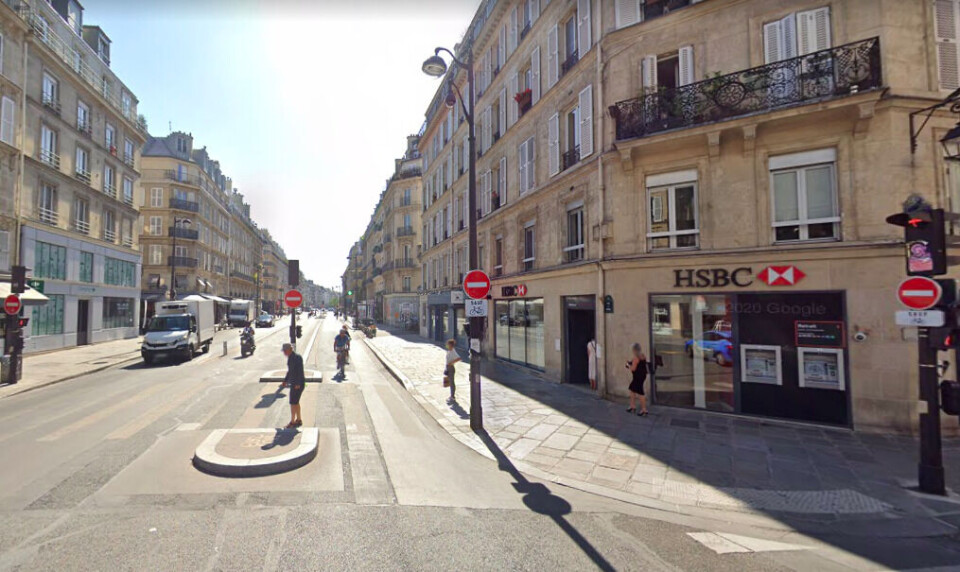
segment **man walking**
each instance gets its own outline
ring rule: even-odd
[[[305,386],[305,378],[303,360],[302,356],[296,353],[290,343],[283,343],[282,350],[287,357],[287,373],[280,387],[281,389],[288,386],[290,387],[289,401],[291,410],[291,422],[285,427],[288,429],[296,428],[302,425],[300,398]]]

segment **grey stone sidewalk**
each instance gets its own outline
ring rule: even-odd
[[[796,524],[844,531],[853,519],[859,521],[857,533],[882,532],[909,519],[916,522],[915,535],[953,533],[960,524],[960,496],[941,498],[917,494],[906,486],[916,481],[917,442],[910,437],[861,434],[850,431],[653,406],[648,418],[626,413],[622,404],[597,399],[587,390],[551,382],[521,368],[484,360],[482,384],[484,427],[497,444],[518,467],[528,467],[557,482],[621,499],[654,500],[666,506],[732,511],[770,516]],[[489,457],[493,455],[469,427],[470,398],[466,364],[457,364],[457,402],[448,404],[449,391],[441,386],[445,350],[419,338],[382,334],[366,342],[420,402],[455,438]],[[960,491],[960,441],[944,442],[948,487]]]

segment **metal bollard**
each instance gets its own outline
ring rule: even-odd
[[[228,352],[228,342],[226,341],[223,342],[223,347],[222,356],[226,356]]]

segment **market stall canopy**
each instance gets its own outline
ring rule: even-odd
[[[19,295],[23,305],[45,305],[50,299],[39,292],[28,286],[27,287],[25,292]],[[0,282],[0,299],[5,298],[11,293],[12,287],[11,283],[7,282]]]

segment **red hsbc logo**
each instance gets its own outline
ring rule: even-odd
[[[770,286],[793,286],[807,275],[794,265],[787,265],[785,266],[769,266],[763,269],[756,277]]]

